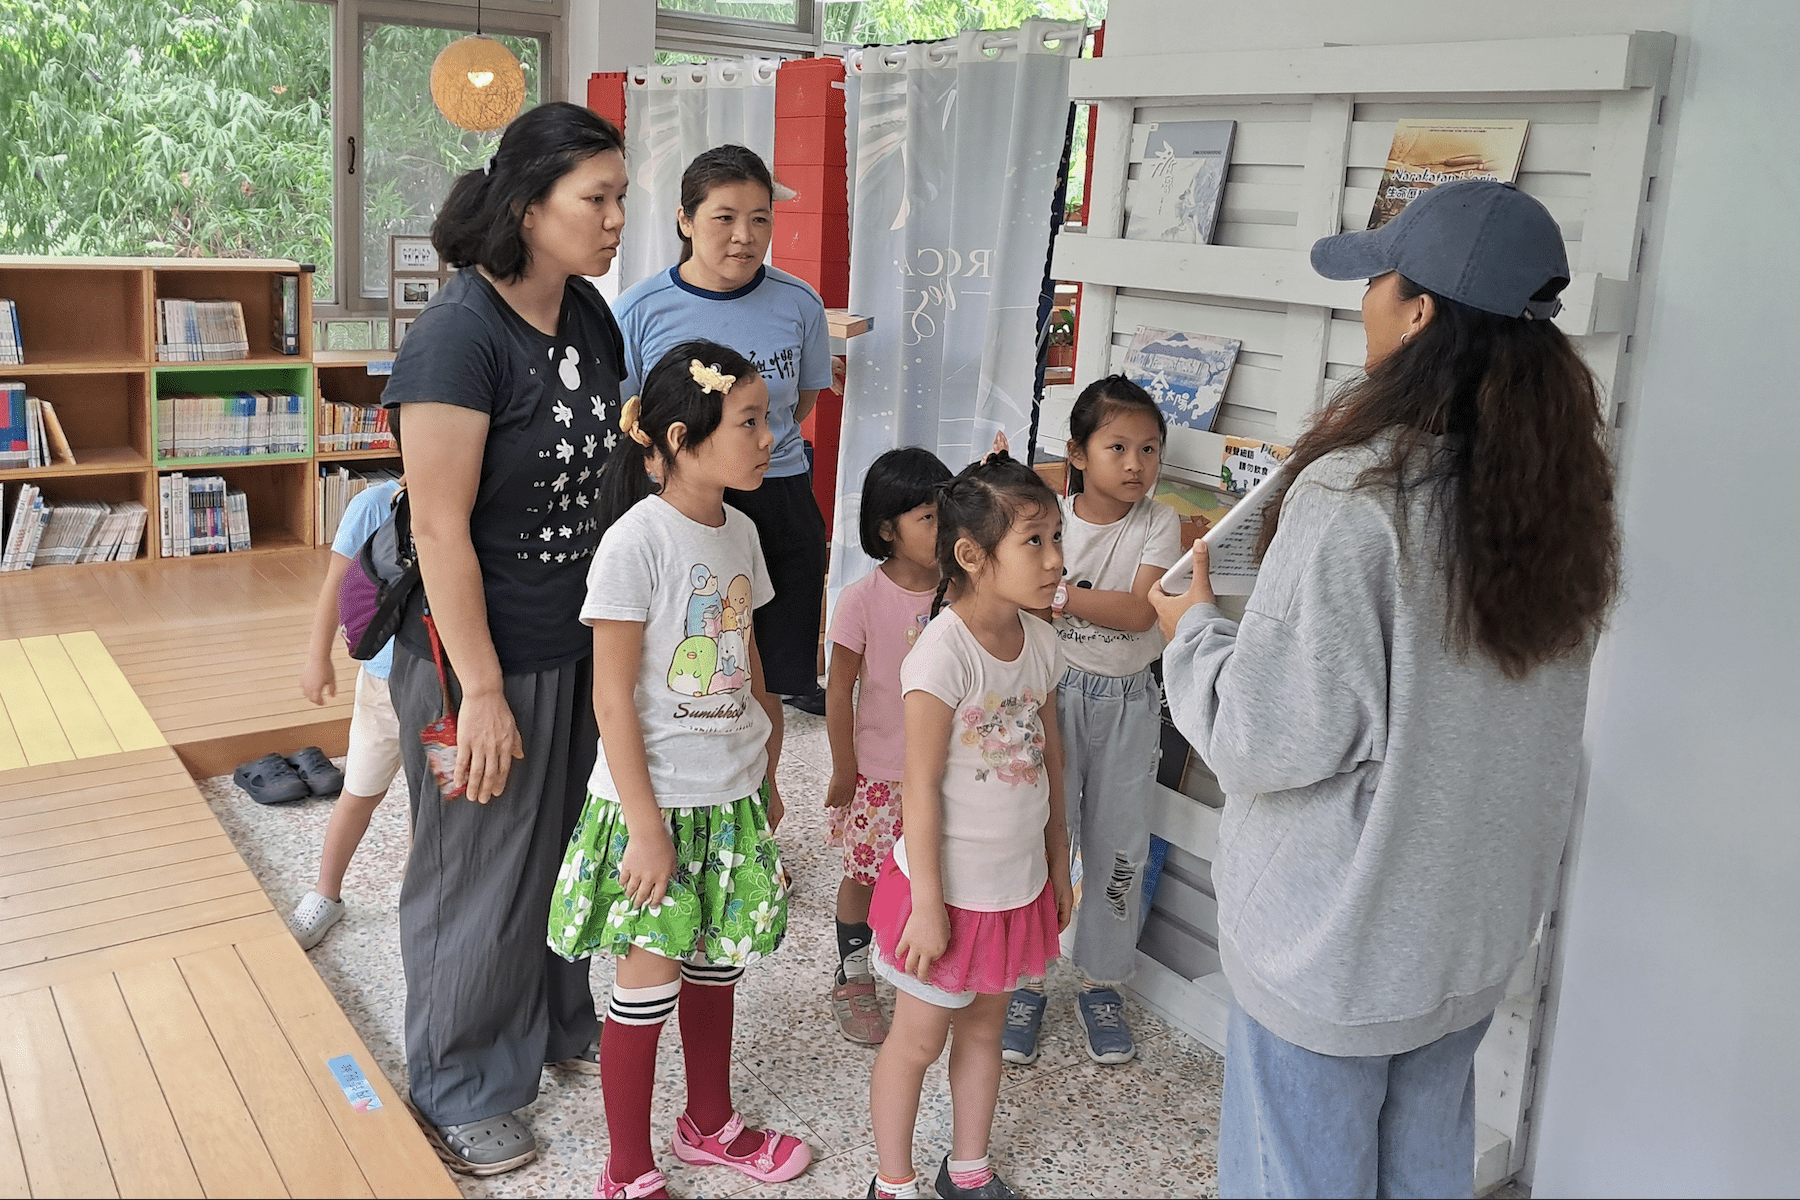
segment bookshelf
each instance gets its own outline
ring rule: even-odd
[[[139,559],[160,560],[157,477],[171,473],[218,475],[247,496],[253,548],[243,554],[312,546],[316,393],[313,359],[310,286],[299,287],[300,354],[284,355],[271,348],[273,276],[302,274],[300,264],[284,260],[0,256],[0,296],[16,302],[25,364],[0,368],[0,378],[23,381],[34,395],[53,402],[77,461],[34,469],[0,471],[0,484],[28,482],[40,487],[49,503],[137,500],[151,513]],[[302,396],[303,451],[285,454],[167,458],[157,450],[157,402],[174,393],[230,393],[243,390],[288,392]],[[249,357],[230,361],[166,363],[156,360],[155,314],[158,299],[231,300],[241,304],[251,349]],[[39,569],[102,569],[108,564],[75,564]]]

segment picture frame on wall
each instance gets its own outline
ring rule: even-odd
[[[439,276],[410,276],[394,275],[392,279],[391,306],[394,311],[416,311],[424,309],[435,296],[443,281]]]
[[[429,236],[425,235],[390,235],[390,273],[397,274],[441,273],[442,264]]]
[[[390,328],[389,349],[398,350],[415,317],[392,317],[390,321]]]

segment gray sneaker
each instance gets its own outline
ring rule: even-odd
[[[1021,988],[1014,991],[1008,1006],[1003,1032],[1002,1055],[1004,1061],[1018,1065],[1032,1065],[1039,1057],[1039,1035],[1048,1000],[1044,994]]]
[[[485,1120],[435,1127],[414,1109],[413,1115],[439,1158],[450,1170],[459,1174],[482,1177],[500,1174],[525,1165],[536,1159],[538,1150],[534,1135],[514,1113],[503,1113]]]
[[[1086,1050],[1090,1058],[1097,1063],[1112,1065],[1125,1063],[1135,1057],[1136,1049],[1130,1029],[1123,1016],[1123,999],[1112,987],[1077,991],[1077,1012],[1086,1036]]]
[[[297,904],[287,923],[303,950],[310,950],[318,945],[332,926],[343,917],[346,905],[341,899],[333,900],[325,897],[315,889],[309,891]]]

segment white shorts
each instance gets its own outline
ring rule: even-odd
[[[380,798],[387,792],[402,764],[399,724],[391,699],[387,680],[370,675],[366,669],[359,668],[344,771],[344,794]]]

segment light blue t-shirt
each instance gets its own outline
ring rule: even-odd
[[[364,489],[349,501],[332,543],[332,551],[354,561],[366,541],[390,516],[393,498],[399,489],[399,481],[388,481]],[[372,677],[386,679],[390,673],[393,650],[392,639],[374,656],[361,665]]]
[[[794,416],[800,390],[821,390],[832,385],[829,340],[822,300],[810,285],[781,269],[764,265],[750,283],[729,293],[703,290],[680,279],[678,266],[639,282],[621,295],[613,308],[626,342],[624,396],[638,395],[644,376],[670,348],[686,340],[705,338],[733,348],[752,361],[766,381],[770,398],[769,422],[775,441],[768,476],[783,477],[805,474],[807,467],[802,436]]]

